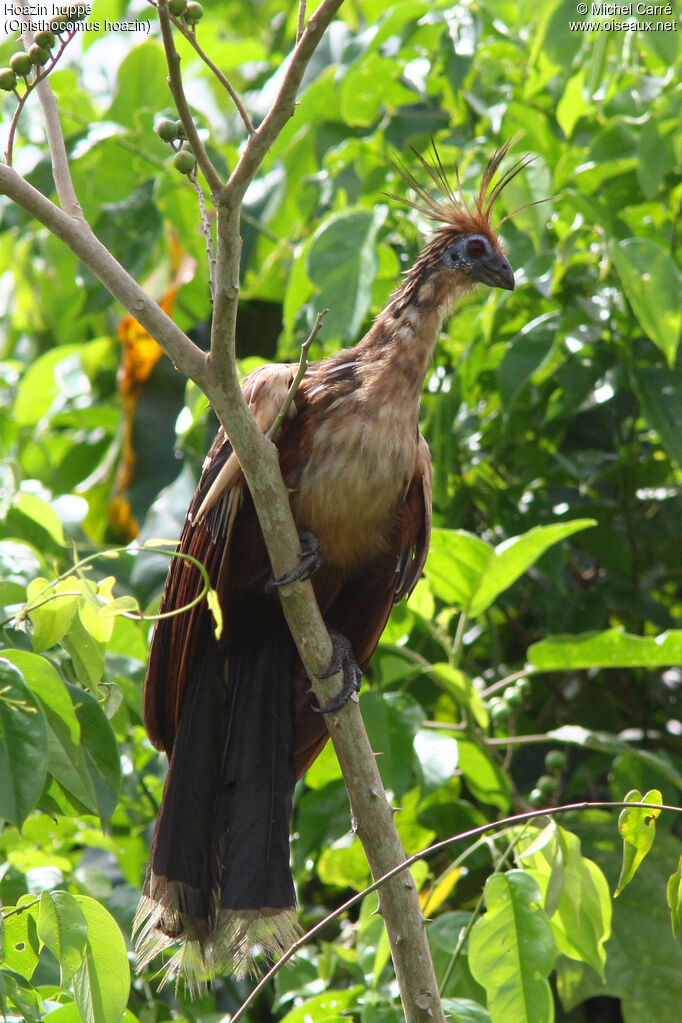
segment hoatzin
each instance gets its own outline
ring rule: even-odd
[[[173,950],[165,977],[181,976],[192,985],[217,972],[245,972],[258,952],[273,956],[290,945],[296,934],[294,887],[289,864],[289,827],[294,786],[329,739],[324,713],[335,710],[356,687],[384,629],[392,605],[410,593],[420,577],[430,540],[431,466],[428,447],[418,430],[421,391],[436,339],[457,298],[478,283],[513,291],[515,276],[490,223],[494,204],[502,189],[525,166],[522,160],[493,182],[509,144],[492,155],[473,203],[451,187],[434,146],[433,163],[418,157],[440,192],[435,198],[401,167],[401,172],[418,197],[408,203],[439,224],[433,237],[360,343],[309,366],[276,442],[295,521],[310,548],[303,560],[308,571],[320,562],[311,580],[347,681],[340,699],[320,713],[283,616],[254,507],[229,439],[221,428],[208,454],[177,549],[203,562],[223,608],[224,632],[218,641],[206,601],[158,622],[153,638],[144,694],[144,723],[153,746],[166,751],[170,764],[136,925],[140,968],[162,949]],[[243,393],[260,427],[267,431],[280,410],[297,367],[267,364],[244,377]],[[202,577],[190,561],[173,558],[161,604],[162,613],[187,607],[201,591]]]

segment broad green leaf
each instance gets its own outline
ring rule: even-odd
[[[0,818],[20,827],[37,802],[43,787],[47,768],[47,727],[43,712],[38,702],[26,684],[20,671],[6,659],[0,659],[0,779]]]
[[[369,310],[372,283],[378,267],[375,245],[375,235],[386,215],[385,208],[379,207],[373,212],[362,209],[345,210],[326,219],[314,235],[307,251],[306,266],[308,277],[318,291],[314,299],[315,314],[325,308],[330,310],[323,322],[324,337],[340,337],[347,341],[354,341]]]
[[[49,892],[45,891],[41,893],[37,925],[39,938],[53,954],[59,963],[62,988],[68,983],[82,962],[88,934],[88,926],[84,913],[75,897],[65,892],[57,891]]]
[[[450,530],[437,528],[432,531],[430,552],[424,569],[433,593],[447,604],[461,608],[466,607],[482,576],[489,561],[493,555],[493,549],[489,544],[475,536],[462,530]]]
[[[488,1007],[493,1023],[552,1023],[554,1016],[553,998],[547,978],[554,964],[556,952],[551,926],[540,904],[541,894],[537,882],[524,871],[512,870],[506,873],[490,876],[485,886],[486,913],[473,927],[469,941],[469,964],[473,975],[487,991]]]
[[[477,617],[489,607],[498,595],[520,577],[529,567],[535,563],[548,548],[577,532],[595,525],[595,521],[590,519],[579,519],[568,522],[536,527],[518,537],[513,537],[503,542],[495,548],[494,559],[490,560],[465,611],[470,617]]]
[[[42,577],[38,577],[30,582],[27,588],[28,611],[32,626],[32,639],[34,652],[38,653],[49,649],[62,639],[69,629],[75,616],[81,591],[81,581],[72,576],[52,584]]]
[[[340,84],[340,96],[341,112],[344,122],[353,126],[367,126],[373,123],[380,115],[382,111],[388,111],[403,104],[415,102],[418,98],[414,92],[406,88],[399,80],[401,72],[400,65],[375,53],[371,53],[362,60],[357,62],[343,77]],[[377,81],[381,81],[381,89],[376,88]]]
[[[592,966],[603,977],[606,958],[604,946],[611,933],[612,904],[607,881],[597,864],[582,855],[580,841],[575,834],[556,826],[552,828],[550,841],[540,844],[536,841],[525,842],[523,837],[517,849],[518,858],[523,866],[532,870],[543,891],[545,909],[550,919],[558,952]]]
[[[632,381],[644,416],[648,424],[656,431],[667,454],[677,463],[678,467],[682,467],[682,372],[676,369],[635,365],[632,368]]]
[[[47,726],[47,769],[59,783],[92,813],[97,813],[97,803],[94,787],[89,775],[81,742],[81,730],[75,710],[67,689],[54,666],[44,657],[22,650],[6,650],[5,657],[20,670],[29,682],[30,689],[38,699],[44,714]]]
[[[463,774],[468,788],[476,798],[487,804],[496,806],[503,812],[508,811],[511,794],[511,788],[507,774],[496,760],[478,745],[464,738],[458,738],[459,766]]]
[[[308,1000],[299,1005],[284,1016],[279,1023],[307,1023],[311,1020],[322,1023],[347,1023],[349,1010],[358,1004],[358,1000],[366,993],[363,985],[356,985],[348,988],[331,989]]]
[[[591,106],[585,96],[585,69],[581,68],[578,72],[569,79],[557,107],[557,120],[567,138],[571,138],[575,127],[580,118],[591,110]]]
[[[519,578],[551,546],[571,535],[595,524],[590,518],[535,527],[525,534],[505,540],[495,548],[464,531],[450,531],[439,529],[433,531],[432,547],[425,571],[434,593],[448,603],[456,605],[469,617],[478,617],[493,603],[497,596]]]
[[[87,925],[87,937],[84,948],[83,959],[73,976],[73,990],[83,1023],[117,1023],[126,1006],[130,989],[130,971],[125,942],[116,921],[103,906],[88,896],[78,895],[74,897],[81,910]]]
[[[162,47],[157,41],[146,41],[131,49],[119,66],[116,89],[113,101],[107,113],[107,119],[132,128],[137,128],[140,110],[147,109],[155,112],[167,106],[169,101],[166,79],[166,64]]]
[[[361,709],[372,749],[378,755],[378,766],[385,786],[391,789],[399,799],[412,785],[414,766],[414,739],[423,719],[423,712],[413,699],[402,693],[379,694],[375,691],[364,691],[360,698]]]
[[[3,928],[4,932],[4,965],[28,980],[31,980],[39,959],[39,943],[36,924],[38,909],[37,901],[33,895],[24,895],[19,900],[16,907],[10,907],[5,916]],[[26,907],[20,912],[12,911],[22,906]]]
[[[22,427],[34,427],[48,411],[60,391],[55,378],[55,367],[65,358],[79,352],[80,345],[65,345],[51,349],[32,362],[22,377],[13,409],[13,417],[16,424]]]
[[[79,680],[84,686],[95,689],[101,680],[104,672],[105,644],[90,633],[83,623],[79,615],[72,622],[68,632],[62,638],[63,645],[71,657]]]
[[[623,840],[623,859],[620,877],[613,897],[618,895],[632,879],[642,861],[650,850],[655,836],[655,820],[660,814],[660,810],[642,807],[624,808],[619,816],[618,828]],[[637,790],[630,791],[625,797],[625,801],[631,803],[663,803],[661,792],[652,788],[644,796]]]
[[[492,1023],[491,1017],[487,1010],[479,1004],[469,999],[463,998],[447,998],[442,1000],[442,1008],[446,1015],[447,1019],[452,1021],[452,1023]]]
[[[54,509],[45,501],[33,493],[21,491],[17,495],[15,506],[20,513],[36,523],[60,546],[65,545],[65,539],[62,524]]]
[[[618,242],[611,242],[610,251],[627,297],[643,330],[664,354],[669,367],[673,366],[682,328],[682,286],[679,272],[669,252],[661,245],[649,239],[631,238]]]
[[[318,863],[317,872],[322,883],[339,888],[349,887],[357,891],[362,891],[371,881],[371,876],[365,855],[361,844],[357,836],[349,834],[344,836],[336,842],[323,848]]]
[[[0,1010],[3,1014],[3,1019],[14,1019],[19,1018],[9,1014],[15,1009],[26,1023],[38,1023],[43,1018],[40,1007],[38,996],[32,986],[26,982],[19,974],[8,969],[0,969]]]
[[[682,972],[680,968],[680,944],[671,934],[669,909],[666,902],[666,883],[679,858],[679,838],[660,829],[652,850],[640,866],[635,884],[628,886],[613,903],[612,934],[606,946],[606,983],[602,982],[591,966],[560,956],[557,965],[557,984],[562,1002],[567,1012],[588,998],[607,995],[620,1000],[621,1012],[625,1023],[679,1023],[679,1007],[682,1002]],[[610,889],[614,889],[621,866],[621,842],[611,815],[603,814],[588,820],[588,815],[580,815],[578,821],[583,852],[598,862],[608,878]]]
[[[458,760],[458,748],[456,740],[450,736],[440,733],[433,729],[421,729],[414,738],[414,747],[421,767],[424,791],[428,792],[439,788],[452,778],[456,769]]]
[[[527,653],[529,663],[539,671],[561,671],[582,668],[607,667],[660,667],[670,665],[682,665],[682,630],[671,630],[654,637],[644,637],[627,634],[621,627],[598,632],[553,636],[530,646]]]
[[[429,668],[427,674],[450,694],[458,704],[471,712],[478,725],[482,728],[487,728],[489,723],[489,714],[479,694],[470,678],[463,672],[444,662],[434,664]]]
[[[627,753],[646,766],[650,766],[670,780],[673,784],[682,790],[682,773],[666,758],[647,750],[641,749],[610,733],[599,731],[593,731],[577,725],[567,725],[547,732],[547,737],[557,741],[611,754],[622,754]]]
[[[82,745],[86,762],[95,791],[97,803],[97,811],[103,823],[108,822],[118,802],[121,779],[121,767],[118,747],[111,725],[99,704],[89,693],[77,686],[67,685],[68,690],[75,707],[78,720],[81,729]]]
[[[680,914],[682,910],[682,854],[677,865],[676,869],[670,877],[668,881],[666,892],[668,905],[670,910],[673,935],[677,936],[680,920]]]

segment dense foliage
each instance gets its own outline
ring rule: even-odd
[[[246,197],[239,349],[245,371],[262,359],[294,358],[319,309],[329,307],[317,353],[356,341],[418,251],[425,226],[393,197],[406,192],[392,160],[413,168],[433,135],[446,167],[458,162],[465,192],[474,189],[492,147],[519,132],[514,152],[536,158],[505,192],[500,211],[515,214],[501,228],[518,284],[514,294],[474,292],[440,340],[424,399],[423,429],[433,454],[435,534],[425,576],[407,606],[395,610],[362,690],[361,706],[407,852],[524,809],[585,800],[621,800],[632,791],[675,805],[682,787],[681,556],[682,368],[676,353],[681,330],[682,88],[678,32],[578,32],[573,0],[533,3],[349,0],[312,61],[297,109]],[[0,205],[1,441],[0,548],[3,658],[0,671],[0,897],[4,910],[0,1000],[10,1018],[93,1023],[218,1020],[237,1007],[250,986],[227,978],[193,1007],[146,976],[129,981],[126,949],[166,766],[145,740],[139,708],[149,626],[135,608],[154,613],[167,562],[157,538],[175,538],[216,423],[195,386],[186,384],[75,256],[5,198]],[[650,814],[631,809],[617,828],[618,811],[592,808],[458,842],[415,864],[437,971],[452,1019],[464,1021],[677,1021],[682,993],[682,957],[675,931],[680,902],[679,826],[675,813]],[[200,343],[211,311],[197,195],[153,126],[173,116],[153,6],[95,0],[91,20],[150,19],[150,32],[81,31],[48,77],[57,96],[78,196],[100,239]],[[251,1010],[249,1019],[398,1021],[401,1011],[374,893],[306,948]],[[308,927],[370,881],[333,752],[327,748],[297,791],[292,851],[303,925]],[[279,0],[213,0],[196,28],[198,40],[241,93],[254,121],[264,114],[295,34],[297,10]],[[244,129],[220,84],[188,45],[181,43],[186,91],[212,157],[227,168],[236,160]],[[17,169],[48,196],[53,188],[36,95],[23,109],[13,155]],[[2,130],[5,137],[18,99],[4,92]],[[0,44],[0,65],[18,49],[16,36]]]

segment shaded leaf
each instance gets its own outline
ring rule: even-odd
[[[656,242],[648,239],[630,238],[610,245],[610,251],[627,297],[643,330],[664,354],[669,366],[673,365],[682,327],[682,286],[679,272],[669,252]]]
[[[42,709],[26,684],[20,671],[6,659],[0,659],[0,779],[0,817],[20,827],[36,804],[42,790],[47,768],[47,728]]]

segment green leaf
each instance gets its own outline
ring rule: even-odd
[[[591,632],[579,634],[553,636],[530,646],[527,653],[529,663],[539,671],[562,671],[581,668],[607,667],[658,667],[672,665],[682,665],[682,630],[671,630],[654,637],[644,637],[627,634],[622,628],[615,628],[600,632]]]
[[[518,858],[524,867],[529,868],[540,882],[545,898],[545,909],[549,916],[558,952],[588,964],[603,977],[606,958],[604,946],[611,933],[612,904],[607,880],[597,865],[582,855],[579,837],[563,828],[553,826],[551,840],[540,844],[529,834],[523,833],[517,849]]]
[[[486,751],[476,744],[464,738],[458,738],[459,766],[464,776],[468,788],[476,798],[487,804],[496,806],[505,813],[510,805],[511,789],[508,775],[501,767]]]
[[[375,754],[379,754],[378,765],[385,786],[391,789],[399,799],[412,785],[414,774],[414,739],[423,719],[423,712],[413,699],[401,693],[391,693],[381,694],[375,691],[364,691],[360,698],[361,708],[370,743]]]
[[[20,491],[17,496],[14,506],[21,514],[35,522],[60,546],[66,544],[62,524],[57,514],[49,504],[33,493]]]
[[[677,937],[680,919],[680,913],[682,909],[682,854],[677,865],[676,869],[670,877],[666,888],[667,900],[670,910],[673,935]]]
[[[18,900],[17,907],[23,906],[27,907],[21,913],[13,912],[4,918],[4,965],[28,980],[32,978],[39,959],[39,942],[37,933],[36,922],[38,907],[37,901],[33,895],[24,895]]]
[[[71,657],[79,680],[84,685],[94,690],[101,680],[104,672],[105,645],[88,631],[80,616],[75,617],[68,632],[62,638],[63,645]]]
[[[118,748],[113,730],[109,721],[98,703],[90,694],[79,687],[68,685],[67,689],[75,706],[77,718],[81,729],[82,745],[88,770],[95,789],[98,813],[104,825],[109,820],[115,809],[118,802],[121,779],[121,766]]]
[[[78,895],[74,897],[82,912],[87,925],[87,937],[83,952],[83,959],[73,976],[73,990],[83,1023],[117,1023],[126,1006],[130,989],[130,973],[125,942],[117,923],[104,907],[88,896]]]
[[[107,113],[107,119],[132,128],[137,128],[140,110],[147,109],[154,112],[164,109],[169,103],[169,96],[166,82],[167,69],[163,49],[157,41],[146,41],[130,49],[118,68],[116,92],[112,103]]]
[[[340,989],[331,989],[308,1000],[299,1005],[283,1017],[280,1023],[308,1023],[311,1019],[317,1023],[347,1023],[348,1017],[348,1010],[357,1005],[359,999],[365,992],[364,986],[356,985],[352,987]]]
[[[62,988],[68,984],[83,960],[88,933],[88,925],[84,914],[75,897],[65,892],[55,891],[51,892],[43,891],[40,900],[37,926],[39,938],[53,954],[59,963]]]
[[[648,367],[634,365],[632,369],[633,385],[640,403],[643,414],[648,424],[656,431],[667,454],[682,468],[682,372],[662,367]]]
[[[668,251],[656,242],[646,239],[630,238],[610,245],[610,252],[622,283],[625,294],[632,307],[642,329],[664,354],[669,367],[673,366],[682,327],[682,285],[679,272],[674,261]]]
[[[21,427],[34,427],[48,411],[59,392],[59,387],[55,378],[55,367],[66,358],[79,352],[81,347],[77,345],[63,345],[46,352],[30,364],[23,376],[19,385],[17,397],[13,409],[14,422]]]
[[[18,668],[29,681],[30,688],[38,700],[45,716],[47,727],[47,769],[59,783],[92,813],[97,813],[96,795],[88,770],[81,742],[81,730],[72,701],[65,685],[54,666],[44,657],[22,650],[6,650],[5,657]]]
[[[3,1019],[17,1017],[11,1016],[7,1013],[7,1008],[14,1009],[18,1012],[26,1023],[38,1023],[43,1018],[40,1010],[38,996],[32,986],[24,982],[21,976],[7,969],[0,969],[0,1010],[3,1014]]]
[[[620,877],[614,894],[616,898],[632,879],[642,861],[651,849],[655,835],[655,821],[661,810],[639,807],[623,809],[619,817],[618,828],[623,840],[623,859]],[[625,797],[625,802],[636,803],[663,803],[661,792],[652,788],[643,797],[638,790],[631,790]]]
[[[373,212],[363,209],[350,209],[333,215],[324,221],[314,234],[307,252],[306,269],[309,278],[317,290],[314,300],[314,315],[326,308],[330,310],[323,322],[324,338],[339,337],[347,341],[355,339],[369,310],[371,297],[371,286],[377,271],[378,263],[375,247],[375,235],[386,215],[386,208],[379,207]]]
[[[589,519],[580,519],[567,522],[535,527],[521,536],[513,537],[503,542],[494,549],[494,557],[490,560],[466,609],[467,616],[478,617],[490,606],[498,595],[520,577],[529,567],[535,563],[548,548],[575,533],[595,525],[596,521]]]
[[[522,870],[512,870],[504,874],[491,875],[485,886],[486,913],[473,927],[469,941],[469,963],[473,976],[485,987],[488,998],[488,1007],[492,1020],[507,1023],[551,1023],[554,1018],[553,998],[547,978],[554,964],[556,951],[550,924],[540,904],[540,890],[535,880]]]
[[[444,662],[431,665],[427,672],[428,676],[440,685],[445,691],[449,693],[458,704],[471,712],[479,726],[485,729],[489,724],[489,713],[472,681],[465,673]]]
[[[80,592],[80,580],[71,577],[52,583],[42,577],[38,577],[30,582],[27,588],[27,596],[28,612],[33,629],[32,640],[34,651],[38,653],[49,649],[62,639],[69,629],[76,613]]]
[[[491,1017],[487,1010],[479,1004],[467,998],[446,998],[442,1000],[442,1007],[446,1017],[454,1023],[492,1023]]]
[[[37,802],[43,787],[47,768],[47,728],[42,709],[26,684],[20,671],[6,659],[0,659],[0,779],[0,818],[20,827]]]

